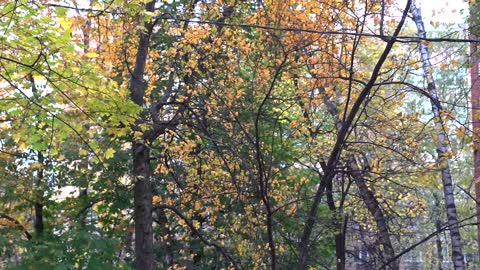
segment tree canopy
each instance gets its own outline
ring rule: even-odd
[[[442,21],[444,14],[423,17],[421,1],[239,0],[105,0],[59,1],[17,0],[0,2],[0,226],[0,268],[11,269],[435,269],[467,269],[480,264],[476,193],[473,156],[478,149],[474,90],[478,72],[476,27],[477,4],[458,2],[466,7],[460,11],[471,32]]]

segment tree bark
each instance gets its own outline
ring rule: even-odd
[[[440,200],[435,192],[433,194],[434,204],[433,213],[432,213],[435,218],[435,225],[436,231],[442,232],[442,220],[440,204]],[[436,260],[435,258],[436,263],[435,263],[438,270],[443,270],[443,255],[442,250],[443,252],[442,241],[439,232],[437,235],[436,233]]]
[[[346,222],[343,216],[343,208],[337,209],[335,204],[333,196],[333,183],[332,181],[327,184],[326,189],[327,205],[328,203],[329,208],[333,215],[333,223],[337,231],[335,234],[335,239],[336,261],[336,270],[345,270],[346,264],[345,234],[346,232],[345,228]],[[339,120],[338,114],[333,117]]]
[[[44,192],[42,184],[44,180],[44,167],[43,169],[44,161],[44,157],[41,151],[37,151],[37,162],[41,164],[41,167],[36,171],[36,175],[34,183],[34,187],[35,191],[34,192],[35,196],[34,209],[34,231],[36,236],[41,236],[44,230],[43,209]],[[38,90],[36,86],[34,78],[32,74],[28,74],[28,78],[31,84],[32,92],[34,94],[34,98],[36,99],[40,98]],[[40,128],[39,127],[38,122],[36,125],[36,129]]]
[[[36,193],[35,203],[34,205],[35,213],[34,228],[36,236],[40,236],[43,235],[44,230],[43,209],[44,205],[43,204],[43,188],[42,184],[44,179],[44,168],[42,167],[37,170],[35,187],[36,189],[35,193]],[[43,167],[44,159],[43,155],[39,150],[37,154],[38,161]]]
[[[132,141],[133,174],[134,180],[134,211],[135,233],[135,243],[136,269],[141,270],[154,270],[153,240],[152,196],[151,175],[152,171],[150,161],[150,150],[147,144],[149,140],[144,136],[140,139],[135,137]],[[132,101],[139,106],[144,107],[144,97],[146,88],[146,84],[143,78],[150,44],[150,39],[153,29],[153,23],[147,22],[144,24],[146,31],[141,31],[135,63],[130,82],[129,88]],[[133,128],[134,131],[141,131],[140,125],[146,122],[146,114],[144,111],[138,118]],[[145,9],[150,12],[154,12],[155,0],[145,4]]]
[[[139,142],[134,142],[133,149],[133,171],[135,179],[134,192],[134,210],[135,232],[135,243],[136,265],[136,269],[154,270],[153,242],[153,231],[152,224],[153,220],[152,215],[152,196],[151,177],[150,152],[148,146]]]
[[[377,238],[383,249],[380,249],[382,253],[382,260],[384,263],[389,262],[395,257],[395,252],[390,237],[387,220],[382,210],[378,201],[375,197],[374,193],[369,189],[366,183],[363,173],[359,169],[357,165],[354,157],[349,157],[349,167],[353,176],[355,184],[356,184],[359,190],[359,194],[367,207],[367,208],[370,213],[374,218],[377,228]],[[387,267],[387,269],[394,270],[399,269],[399,261],[392,261]]]
[[[444,197],[448,223],[451,227],[449,228],[451,241],[453,266],[455,270],[461,270],[465,269],[463,250],[463,244],[458,226],[458,220],[453,189],[453,183],[449,165],[449,160],[446,154],[448,151],[448,143],[445,131],[445,126],[441,116],[443,109],[440,103],[435,82],[431,70],[430,56],[428,46],[424,43],[420,42],[420,51],[424,72],[424,76],[428,85],[428,91],[431,99],[432,111],[435,117],[435,124],[437,131],[437,163],[441,169]],[[415,22],[417,27],[419,39],[426,39],[426,33],[423,22],[420,9],[413,4],[411,10]]]
[[[436,243],[437,261],[437,269],[439,270],[443,270],[442,264],[443,266],[442,242],[439,234],[437,234],[436,239]],[[441,230],[441,222],[438,218],[435,222],[437,232],[439,230]]]
[[[337,270],[345,270],[346,264],[346,243],[345,245],[346,237],[346,229],[347,219],[342,217],[341,222],[338,223],[338,226],[339,232],[335,234],[336,257],[337,260],[336,264]]]

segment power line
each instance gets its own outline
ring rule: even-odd
[[[311,29],[288,27],[277,27],[265,25],[253,24],[243,24],[229,23],[221,21],[194,19],[189,19],[173,17],[169,14],[165,14],[153,18],[157,20],[162,20],[200,24],[213,25],[234,28],[238,28],[259,29],[275,31],[304,33],[328,35],[350,36],[359,37],[376,38],[384,40],[388,40],[394,38],[397,42],[404,43],[417,43],[422,41],[436,43],[442,42],[463,43],[480,43],[480,40],[476,39],[447,38],[443,37],[439,38],[422,38],[415,36],[400,36],[394,37],[390,35],[383,35],[371,33],[363,33],[343,31],[326,31]],[[84,12],[100,13],[92,16],[98,16],[99,14],[106,13],[117,15],[124,15],[124,12],[117,11],[86,8],[82,8],[64,5],[54,4],[44,4],[44,5],[53,7],[71,9]]]
[[[59,8],[63,8],[73,10],[80,12],[93,13],[98,13],[94,15],[91,16],[98,16],[104,13],[106,13],[116,15],[123,15],[127,13],[119,11],[114,10],[104,9],[99,9],[82,7],[65,5],[52,3],[41,3],[42,5],[50,7]]]
[[[390,35],[382,35],[371,33],[363,33],[343,31],[324,31],[320,30],[299,28],[287,27],[277,27],[265,25],[251,24],[238,24],[207,20],[177,18],[165,16],[156,17],[157,20],[165,20],[201,24],[214,25],[235,28],[242,28],[259,29],[276,31],[305,33],[329,35],[339,35],[376,38],[384,40],[388,40],[394,38],[397,42],[410,43],[417,43],[422,41],[429,42],[444,42],[467,43],[480,43],[480,40],[476,39],[443,38],[422,38],[414,36],[399,36],[395,37]]]

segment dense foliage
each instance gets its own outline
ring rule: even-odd
[[[410,1],[214,0],[54,1],[18,0],[0,2],[0,211],[0,268],[14,269],[399,269],[401,265],[415,269],[464,269],[477,263],[478,251],[471,155],[473,134],[469,122],[468,44],[464,33],[455,33],[443,24],[431,39],[423,37],[423,23],[418,4]]]

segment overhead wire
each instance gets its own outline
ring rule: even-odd
[[[375,38],[386,40],[394,38],[397,42],[406,43],[430,42],[435,43],[441,42],[464,43],[480,43],[479,39],[462,38],[432,37],[422,38],[415,36],[399,36],[395,37],[391,35],[386,35],[371,33],[364,33],[344,31],[330,30],[327,31],[323,30],[311,29],[292,27],[280,27],[256,24],[236,23],[231,23],[220,21],[197,19],[190,19],[175,17],[170,14],[164,14],[153,17],[156,21],[165,20],[169,21],[184,22],[195,24],[200,24],[213,25],[234,28],[240,28],[259,29],[284,32],[291,32],[306,33],[328,35],[340,35],[360,37]],[[106,13],[116,15],[124,15],[125,13],[120,11],[116,11],[99,9],[83,8],[57,4],[44,4],[46,6],[76,10],[82,12],[100,13],[94,16]]]
[[[194,19],[186,19],[162,15],[154,18],[157,20],[167,20],[181,22],[186,22],[196,24],[219,25],[219,26],[235,28],[242,28],[259,29],[286,32],[293,32],[317,34],[330,35],[341,35],[359,37],[364,37],[377,38],[385,40],[395,39],[398,42],[408,43],[429,42],[443,42],[466,43],[480,43],[480,39],[451,38],[442,37],[436,38],[432,38],[430,37],[424,38],[413,36],[399,36],[383,35],[372,33],[364,33],[344,31],[324,30],[309,29],[292,27],[279,27],[255,24],[242,24],[222,22],[218,21]]]

